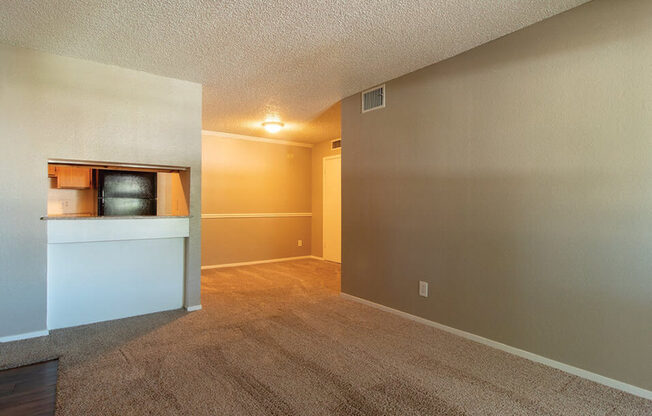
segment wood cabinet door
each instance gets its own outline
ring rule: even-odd
[[[57,178],[57,188],[62,189],[87,189],[91,187],[91,169],[83,167],[63,166],[56,166]]]

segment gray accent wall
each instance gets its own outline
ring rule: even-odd
[[[0,245],[0,337],[12,336],[46,329],[46,275],[47,265],[46,223],[38,218],[46,215],[48,187],[47,162],[49,158],[184,166],[190,168],[190,237],[186,247],[186,277],[184,302],[186,306],[199,305],[200,299],[201,85],[102,64],[0,45]]]
[[[342,135],[346,148],[343,157],[343,292],[356,296],[640,387],[652,390],[652,120],[652,3],[648,0],[597,0],[455,57],[386,83],[388,107],[361,115],[359,94],[346,98],[342,105]],[[418,280],[430,282],[430,297],[418,296]]]

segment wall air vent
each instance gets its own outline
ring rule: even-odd
[[[339,139],[332,140],[331,143],[331,150],[334,150],[342,147],[341,138],[337,138]]]
[[[366,91],[362,92],[362,113],[385,107],[386,99],[385,89],[385,85],[381,85],[383,86],[376,87]]]

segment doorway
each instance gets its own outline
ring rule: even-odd
[[[323,256],[324,260],[341,263],[341,155],[325,157],[323,160]]]

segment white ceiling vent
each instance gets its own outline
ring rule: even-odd
[[[384,83],[382,86],[376,87],[366,91],[362,92],[362,113],[385,107],[386,98],[385,89]]]
[[[335,150],[342,147],[341,137],[337,139],[331,141],[331,150]]]

